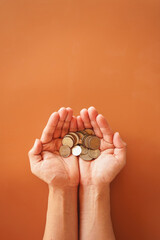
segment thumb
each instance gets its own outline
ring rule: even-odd
[[[114,135],[113,139],[113,143],[116,148],[122,148],[127,146],[127,145],[122,139],[119,133],[120,132],[116,132]]]
[[[113,137],[113,143],[115,147],[114,152],[116,158],[121,160],[125,160],[126,158],[126,149],[127,145],[122,139],[119,133],[120,132],[116,132]]]
[[[42,160],[41,152],[42,150],[42,142],[38,139],[36,139],[33,146],[29,152],[28,153],[29,158],[30,162],[38,162]]]

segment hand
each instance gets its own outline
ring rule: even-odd
[[[80,179],[80,184],[85,185],[99,185],[107,183],[107,184],[111,182],[124,166],[126,162],[126,144],[121,138],[118,132],[114,133],[108,124],[103,115],[99,114],[93,106],[88,109],[82,109],[77,119],[78,130],[82,130],[85,128],[92,128],[97,136],[101,139],[100,148],[101,152],[100,156],[96,159],[91,161],[85,161],[79,157]]]
[[[61,144],[63,136],[70,131],[77,131],[77,122],[76,117],[73,116],[73,112],[71,108],[66,108],[62,107],[64,108],[60,108],[58,112],[54,112],[50,117],[47,124],[42,133],[41,139],[36,139],[34,145],[28,154],[32,173],[44,181],[51,186],[55,186],[62,187],[71,186],[76,187],[79,183],[79,175],[78,158],[72,155],[66,158],[61,157],[59,153],[59,149],[62,144]]]

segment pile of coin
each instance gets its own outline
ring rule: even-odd
[[[60,155],[63,157],[67,157],[71,155],[78,156],[84,160],[92,160],[97,158],[100,154],[100,149],[99,151],[100,145],[100,138],[98,138],[95,134],[93,130],[88,128],[84,130],[75,132],[70,132],[65,135],[62,140],[62,145],[59,150]]]

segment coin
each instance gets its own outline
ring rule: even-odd
[[[82,151],[81,147],[77,145],[78,146],[74,146],[72,149],[72,154],[75,156],[79,156],[80,155]]]
[[[84,136],[84,135],[81,131],[76,132],[78,135],[81,140]]]
[[[89,147],[88,142],[89,138],[91,138],[91,136],[89,135],[85,135],[82,141],[82,144],[86,147],[88,148]]]
[[[91,160],[97,158],[100,154],[100,149],[99,151],[100,143],[100,138],[97,137],[94,132],[92,128],[88,128],[83,130],[74,132],[70,132],[65,135],[62,140],[62,146],[61,146],[59,151],[60,155],[64,157],[68,157],[71,153],[75,156],[79,156],[84,160]]]
[[[82,150],[81,154],[87,154],[88,152],[88,148],[87,148],[82,145],[80,146]]]
[[[89,128],[85,129],[85,131],[86,133],[91,135],[95,135],[94,131],[92,130],[94,129]]]
[[[80,131],[77,131],[79,132],[75,132],[78,134],[79,138],[79,143],[77,144],[82,144],[83,137],[86,135],[84,134]]]
[[[96,150],[90,149],[88,151],[88,155],[93,158],[98,158],[99,157],[101,152],[100,151],[99,149],[94,149]]]
[[[69,137],[70,136],[65,136],[62,140],[62,144],[65,145],[69,146],[70,148],[74,145],[74,141],[73,138]]]
[[[69,137],[73,139],[74,141],[74,137],[70,134],[67,134],[63,137]]]
[[[74,145],[77,145],[79,142],[79,135],[75,132],[69,132],[69,135],[73,136],[75,140],[74,143]]]
[[[66,145],[62,145],[59,150],[60,155],[63,157],[68,157],[71,153],[71,148],[70,147]]]
[[[64,138],[67,137],[71,138],[75,144],[75,137],[74,136],[70,134],[66,134],[64,137]]]
[[[94,149],[98,149],[100,146],[100,139],[96,136],[91,136],[88,140],[88,142],[89,148]]]
[[[85,135],[87,134],[85,130],[81,130],[80,132]]]
[[[82,158],[84,160],[90,160],[94,159],[87,154],[89,153],[85,154],[80,154],[80,158]]]

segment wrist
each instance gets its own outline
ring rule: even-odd
[[[77,192],[78,186],[64,186],[62,187],[58,186],[48,185],[49,191],[49,193],[52,193],[65,194],[73,192]]]
[[[87,177],[83,178],[85,177],[82,178],[81,176],[80,181],[80,185],[83,186],[87,186],[91,185],[99,187],[98,186],[102,187],[101,186],[103,185],[104,186],[110,185],[111,181],[109,181],[109,178],[95,177]]]
[[[102,182],[94,182],[90,183],[80,183],[79,187],[85,190],[90,189],[96,189],[100,191],[104,190],[106,188],[110,188],[110,182],[104,182],[106,183]]]

